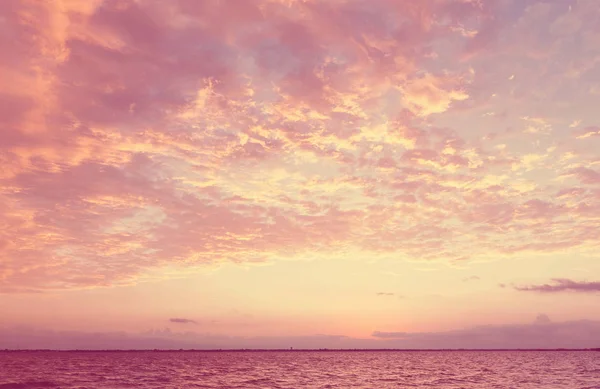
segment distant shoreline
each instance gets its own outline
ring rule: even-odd
[[[219,353],[236,352],[234,353],[255,352],[288,352],[292,353],[297,352],[516,352],[562,352],[566,351],[573,352],[586,352],[593,351],[600,352],[600,348],[587,348],[569,349],[565,348],[521,349],[329,349],[325,348],[323,349],[63,349],[0,349],[0,353],[48,352],[69,353],[81,352],[94,353],[112,353],[135,352],[150,352],[171,353],[175,352],[184,353],[194,352]]]

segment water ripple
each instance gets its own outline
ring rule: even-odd
[[[74,389],[99,388],[243,388],[276,388],[281,389],[304,388],[418,388],[518,388],[522,389],[537,388],[600,388],[600,352],[570,352],[564,351],[542,352],[531,351],[515,352],[499,351],[419,352],[156,352],[18,352],[0,352],[0,389],[25,389],[48,388]]]

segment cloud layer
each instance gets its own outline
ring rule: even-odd
[[[0,292],[39,291],[131,284],[161,268],[207,266],[223,262],[247,263],[344,255],[452,262],[567,250],[597,254],[600,213],[600,140],[593,96],[599,95],[596,20],[600,13],[595,0],[571,2],[429,0],[425,1],[365,0],[260,0],[225,2],[212,0],[44,2],[9,0],[1,2],[0,70]]]
[[[519,291],[534,292],[549,293],[566,292],[570,291],[574,292],[591,293],[595,293],[600,292],[600,282],[575,281],[567,279],[553,279],[551,284],[530,285],[522,286],[515,286],[515,289]]]
[[[590,321],[552,322],[538,318],[534,324],[495,326],[484,326],[444,332],[416,333],[375,331],[371,338],[361,339],[344,336],[326,335],[287,337],[266,336],[260,337],[235,337],[187,332],[176,332],[168,329],[138,334],[120,332],[106,333],[95,333],[39,330],[23,328],[0,328],[0,348],[99,349],[152,349],[156,348],[169,349],[190,348],[207,349],[246,348],[289,349],[289,347],[310,349],[327,348],[355,348],[446,349],[464,348],[468,349],[547,348],[587,348],[598,347],[597,343],[600,338],[600,322]]]
[[[508,348],[512,349],[525,348],[586,348],[597,347],[597,340],[593,338],[600,333],[600,326],[598,322],[588,321],[579,321],[554,323],[539,317],[534,324],[526,325],[483,326],[453,331],[428,333],[383,332],[375,331],[372,336],[388,342],[410,348],[484,348],[491,349]]]
[[[173,323],[184,324],[196,324],[198,323],[194,320],[183,318],[171,318],[170,317],[169,322]]]

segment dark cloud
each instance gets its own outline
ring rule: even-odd
[[[170,318],[169,321],[173,323],[184,324],[197,324],[197,322],[193,320],[184,318]]]
[[[553,293],[569,291],[588,293],[600,292],[600,282],[575,281],[567,279],[551,279],[552,283],[550,284],[531,285],[519,286],[514,286],[515,289],[519,291],[526,291],[546,293]]]

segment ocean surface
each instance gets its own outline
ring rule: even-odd
[[[253,388],[504,388],[600,388],[600,352],[586,351],[446,351],[286,352],[62,352],[0,352],[0,388]]]

